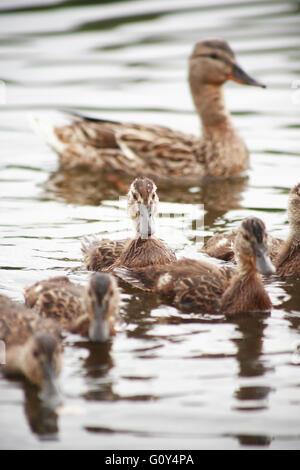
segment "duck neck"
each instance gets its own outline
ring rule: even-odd
[[[221,310],[224,314],[230,314],[243,313],[253,311],[265,311],[270,310],[272,305],[269,297],[263,286],[261,276],[256,272],[249,277],[241,276],[240,273],[233,277],[230,284],[222,297],[220,306]]]
[[[290,234],[288,238],[284,243],[278,255],[276,264],[279,269],[291,256],[292,258],[294,254],[299,252],[300,248],[300,230],[299,226],[291,225],[291,229]]]
[[[269,297],[264,288],[260,274],[256,270],[243,267],[243,269],[238,271],[231,281],[227,289],[224,293],[222,297],[220,306],[223,313],[229,315],[254,311],[265,311],[270,310],[272,305]]]
[[[251,278],[253,278],[257,276],[257,271],[255,265],[255,263],[253,259],[243,258],[239,256],[237,256],[237,263],[238,277],[241,281],[245,281]]]
[[[222,86],[209,84],[201,84],[201,87],[193,81],[190,81],[190,85],[194,103],[202,124],[202,129],[205,134],[206,129],[212,130],[210,129],[221,127],[232,127],[229,114],[225,106],[225,104]]]

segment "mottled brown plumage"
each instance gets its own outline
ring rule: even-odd
[[[48,319],[43,319],[34,311],[4,296],[0,295],[0,340],[5,342],[6,350],[6,364],[0,368],[7,374],[22,374],[32,383],[42,389],[42,397],[46,399],[53,399],[57,397],[57,391],[55,381],[61,370],[61,354],[62,350],[61,341],[61,330],[58,324]]]
[[[270,310],[271,304],[269,297],[264,288],[259,272],[268,275],[274,273],[274,268],[267,254],[267,236],[263,222],[256,218],[249,218],[242,223],[235,241],[235,250],[238,261],[237,268],[224,267],[216,266],[205,261],[198,261],[190,259],[183,259],[166,266],[155,266],[151,268],[135,269],[116,268],[115,272],[119,277],[137,287],[157,293],[167,298],[173,304],[182,310],[206,313],[215,313],[232,314],[253,311],[263,311]]]
[[[277,275],[281,277],[296,278],[300,277],[300,184],[298,184],[291,189],[288,204],[288,216],[290,227],[290,233],[288,239],[285,241],[269,235],[267,243],[270,259],[275,266]],[[201,250],[210,256],[227,261],[235,261],[234,248],[234,242],[237,235],[238,231],[233,231],[226,234],[219,234],[210,238]]]
[[[134,180],[128,193],[128,200],[127,207],[128,213],[135,227],[135,238],[116,241],[110,241],[106,239],[93,241],[84,240],[82,244],[82,251],[84,258],[84,262],[88,270],[97,271],[111,271],[116,267],[143,267],[151,265],[167,264],[176,260],[175,253],[161,241],[153,236],[155,228],[154,225],[154,218],[157,213],[159,200],[156,191],[156,186],[152,180],[142,177]]]
[[[288,216],[290,227],[290,233],[288,238],[282,245],[278,251],[278,254],[275,261],[276,271],[280,277],[295,279],[300,277],[300,184],[298,184],[291,189],[288,206]]]
[[[50,126],[38,117],[33,122],[38,131],[43,134],[59,155],[62,166],[68,168],[81,166],[108,171],[117,171],[132,175],[144,175],[150,177],[197,181],[206,177],[225,178],[244,172],[248,167],[248,151],[245,144],[233,125],[224,103],[222,85],[228,80],[255,86],[264,86],[247,75],[238,65],[233,51],[225,41],[214,39],[207,39],[196,44],[191,55],[189,65],[189,84],[195,107],[200,118],[202,126],[202,137],[200,138],[170,129],[166,127],[114,122],[94,119],[76,115],[69,115],[71,122],[65,125]]]
[[[41,317],[53,319],[59,323],[63,329],[89,337],[91,341],[100,342],[107,341],[111,335],[115,334],[114,325],[117,319],[119,311],[119,291],[115,279],[110,275],[102,273],[97,273],[90,277],[90,281],[86,287],[73,283],[66,277],[58,277],[38,282],[24,291],[26,305],[35,309]]]
[[[234,242],[238,232],[238,230],[235,230],[228,233],[217,234],[209,239],[205,244],[202,249],[203,252],[212,257],[225,261],[231,262],[235,262],[234,247]],[[269,235],[267,240],[269,255],[272,262],[274,263],[278,255],[278,251],[283,244],[283,240]]]

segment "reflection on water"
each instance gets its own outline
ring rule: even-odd
[[[247,377],[263,375],[267,371],[267,366],[263,357],[263,339],[264,331],[267,325],[266,325],[265,321],[260,318],[253,317],[249,316],[250,317],[240,318],[237,324],[238,328],[237,331],[241,333],[241,337],[234,340],[238,348],[236,357],[239,365],[239,375],[242,377]],[[239,398],[242,399],[242,394],[239,394]]]
[[[58,425],[58,416],[56,412],[42,405],[37,396],[36,390],[33,390],[32,387],[26,384],[24,388],[25,388],[24,403],[24,409],[27,420],[31,430],[33,433],[38,435],[41,439],[54,440],[54,441],[58,439],[59,426]]]
[[[115,200],[122,196],[126,195],[129,189],[132,179],[123,175],[115,174],[109,174],[101,172],[91,172],[82,169],[64,170],[62,169],[51,174],[49,180],[42,185],[45,191],[44,197],[47,198],[75,204],[98,205],[104,200]],[[180,186],[171,182],[166,185],[158,183],[158,193],[160,200],[167,202],[197,204],[203,204],[208,212],[206,222],[208,226],[212,225],[216,217],[221,217],[229,210],[237,209],[241,207],[240,203],[242,198],[242,194],[246,187],[247,183],[247,177],[234,179],[225,181],[213,181],[203,184],[199,187]]]
[[[73,280],[84,284],[89,276],[82,264],[80,245],[82,237],[94,233],[113,238],[123,236],[128,227],[127,213],[118,200],[127,193],[131,180],[119,174],[92,173],[79,169],[68,171],[60,170],[57,155],[28,127],[27,112],[38,109],[73,109],[96,117],[133,122],[155,123],[195,134],[199,134],[199,121],[194,111],[187,83],[187,60],[194,43],[205,36],[217,36],[228,40],[242,64],[253,75],[269,86],[265,91],[228,83],[225,88],[226,101],[234,122],[250,149],[251,167],[245,178],[181,186],[159,181],[158,192],[164,212],[171,211],[173,204],[205,204],[205,237],[234,228],[248,215],[262,217],[271,233],[285,239],[288,232],[286,209],[289,189],[299,181],[299,109],[297,79],[299,72],[299,1],[220,1],[180,0],[67,1],[3,0],[1,4],[0,55],[2,66],[0,76],[5,92],[1,97],[0,114],[1,159],[0,164],[0,207],[1,213],[0,292],[22,302],[22,287],[51,276],[66,274]],[[275,306],[270,316],[237,318],[226,321],[221,315],[184,314],[155,298],[121,283],[123,324],[111,344],[94,345],[77,337],[67,338],[61,382],[64,398],[63,411],[52,414],[41,406],[35,388],[0,377],[0,448],[100,448],[111,449],[150,448],[212,448],[300,448],[298,355],[300,318],[299,282],[286,282],[270,279],[265,283]],[[171,220],[160,219],[160,225],[169,223],[173,231],[166,241],[181,255],[193,249],[194,231],[180,232]]]

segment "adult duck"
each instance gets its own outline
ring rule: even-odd
[[[65,276],[51,278],[47,280],[39,281],[32,286],[24,289],[24,294],[26,305],[36,310],[41,317],[54,319],[65,330],[85,336],[94,342],[104,342],[109,340],[111,336],[115,334],[114,326],[119,314],[119,292],[116,281],[113,276],[102,273],[95,273],[90,279],[86,287],[72,282]]]
[[[131,185],[127,197],[127,208],[128,214],[134,224],[135,232],[135,237],[132,239],[128,238],[116,241],[112,241],[108,239],[94,240],[85,239],[82,244],[82,251],[85,264],[88,270],[95,271],[111,271],[116,267],[132,267],[134,268],[160,264],[168,264],[176,260],[175,253],[160,240],[154,236],[155,230],[155,224],[154,219],[157,214],[159,200],[157,194],[157,188],[154,182],[148,178],[140,177],[134,180]]]
[[[72,168],[79,166],[87,167],[93,170],[117,171],[122,173],[134,175],[143,175],[156,178],[195,181],[199,182],[205,178],[226,178],[242,174],[248,167],[248,149],[234,126],[225,105],[223,95],[223,84],[230,79],[241,84],[263,87],[265,86],[249,76],[237,63],[234,52],[226,41],[218,39],[206,39],[196,44],[190,57],[189,66],[189,84],[194,104],[202,125],[202,134],[200,138],[161,126],[126,123],[90,118],[70,113],[64,115],[65,120],[63,124],[49,120],[33,116],[32,123],[37,132],[41,134],[59,155],[62,168]]]
[[[164,266],[157,266],[137,270],[132,269],[116,268],[115,273],[124,280],[139,288],[156,293],[164,297],[181,310],[205,313],[222,313],[228,315],[256,311],[269,311],[271,307],[271,301],[263,285],[260,274],[269,275],[273,274],[275,270],[268,256],[267,243],[267,235],[264,223],[258,218],[249,218],[242,223],[235,241],[235,250],[238,261],[237,268],[220,267],[207,262],[184,258],[170,265]]]
[[[22,375],[30,382],[41,389],[41,397],[45,403],[55,405],[59,404],[60,397],[57,385],[57,379],[61,371],[62,365],[62,356],[61,331],[59,326],[54,322],[50,320],[41,318],[37,313],[21,304],[14,302],[6,296],[0,295],[0,340],[4,342],[6,351],[5,364],[0,368],[6,375]]]

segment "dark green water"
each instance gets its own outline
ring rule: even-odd
[[[94,233],[120,239],[128,229],[127,217],[116,187],[95,175],[59,171],[57,156],[30,129],[27,116],[31,111],[67,107],[112,119],[164,124],[188,132],[199,133],[199,128],[186,81],[188,57],[195,41],[207,36],[217,36],[228,40],[246,70],[269,87],[265,90],[226,84],[226,100],[234,120],[251,151],[251,168],[248,179],[231,183],[216,183],[187,189],[178,187],[160,188],[161,210],[165,212],[181,211],[183,204],[205,204],[205,236],[237,226],[249,214],[263,218],[270,232],[284,238],[288,232],[286,209],[289,189],[300,180],[300,74],[299,59],[300,4],[296,1],[245,1],[155,0],[90,2],[77,1],[53,2],[3,0],[0,6],[0,91],[0,209],[1,215],[0,292],[22,302],[22,287],[41,279],[65,273],[73,280],[85,283],[89,274],[82,267],[80,244],[82,236]],[[60,414],[48,414],[40,406],[34,389],[23,383],[0,378],[0,448],[193,449],[300,449],[299,360],[295,352],[299,342],[300,314],[299,283],[268,281],[267,288],[275,305],[269,318],[246,318],[229,322],[217,317],[182,314],[173,308],[162,305],[153,297],[122,289],[122,309],[123,327],[110,346],[93,346],[75,335],[66,340],[61,385],[65,406]],[[180,254],[193,250],[194,231],[182,231],[175,220],[171,240],[165,230],[170,222],[163,220],[160,234]]]

